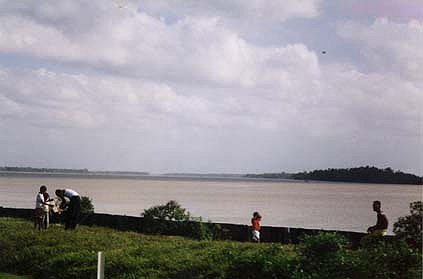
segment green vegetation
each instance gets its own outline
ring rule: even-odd
[[[362,239],[362,248],[359,252],[358,256],[362,264],[360,267],[360,273],[367,275],[364,277],[357,277],[360,278],[421,278],[422,274],[422,253],[417,249],[413,249],[403,240],[395,240],[386,241],[383,237],[369,236]]]
[[[339,235],[333,234],[321,234],[316,236],[306,236],[302,241],[299,258],[302,268],[302,274],[306,278],[321,278],[327,276],[331,276],[331,278],[351,278],[356,272],[354,268],[356,266],[353,260],[357,257],[350,250],[346,249],[348,245],[346,239]]]
[[[394,225],[394,230],[393,228],[394,234],[403,239],[412,246],[422,250],[422,230],[423,210],[423,206],[422,201],[418,201],[410,204],[410,215],[404,217],[400,217],[398,221]]]
[[[175,201],[172,200],[163,205],[154,206],[145,210],[141,215],[144,219],[146,230],[144,232],[154,234],[177,235],[187,236],[195,239],[202,240],[215,238],[219,230],[219,226],[211,223],[203,223],[201,217],[193,217],[188,211]]]
[[[4,272],[30,275],[34,278],[94,278],[96,273],[97,251],[104,251],[106,260],[106,278],[291,278],[295,279],[318,278],[382,278],[421,278],[421,251],[410,248],[404,241],[398,240],[387,241],[383,238],[370,238],[364,242],[363,248],[356,251],[349,249],[349,243],[339,235],[326,233],[315,236],[305,237],[300,245],[260,244],[220,241],[201,241],[186,239],[181,237],[153,236],[130,232],[120,232],[105,228],[80,226],[74,231],[64,231],[61,225],[53,225],[50,229],[40,232],[32,229],[32,222],[8,218],[0,218],[0,270]]]
[[[171,200],[164,205],[160,205],[151,207],[149,209],[145,209],[141,216],[147,219],[169,220],[170,221],[189,221],[192,219],[191,214],[176,201]]]
[[[291,179],[302,180],[331,181],[344,182],[374,183],[397,184],[404,184],[423,185],[423,178],[412,174],[404,173],[400,171],[394,171],[390,168],[380,169],[373,167],[365,166],[367,167],[362,167],[342,169],[335,169],[333,168],[325,170],[316,170],[309,172],[302,172],[293,174],[283,173],[247,174],[246,177],[255,178]]]
[[[84,214],[94,213],[94,206],[91,199],[90,198],[86,196],[82,196],[81,199],[81,213]]]
[[[19,276],[11,274],[5,273],[0,272],[0,279],[27,279],[30,277],[23,276]]]

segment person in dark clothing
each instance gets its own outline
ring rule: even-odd
[[[253,218],[251,219],[252,227],[252,239],[251,237],[252,242],[256,242],[256,243],[260,242],[260,224],[262,216],[258,213],[260,212],[254,212],[253,214]]]
[[[378,235],[383,236],[387,234],[388,224],[388,220],[386,216],[381,210],[381,202],[379,201],[374,201],[373,204],[373,209],[377,214],[377,221],[376,225],[369,227],[367,231],[371,234],[374,235]]]
[[[70,229],[72,230],[75,229],[78,223],[81,207],[81,198],[79,194],[75,191],[71,189],[57,189],[55,193],[62,200],[61,207],[63,210],[67,207],[65,219],[65,230]],[[70,202],[67,205],[65,197],[66,198],[68,198]]]

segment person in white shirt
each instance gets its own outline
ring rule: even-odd
[[[49,205],[48,204],[44,198],[44,193],[48,192],[47,191],[47,187],[43,184],[40,188],[39,193],[37,193],[35,204],[34,219],[34,228],[38,228],[40,231],[44,226],[45,212],[44,208]]]
[[[81,198],[79,194],[75,190],[69,189],[57,189],[55,192],[58,197],[62,200],[62,203],[61,208],[63,209],[67,208],[66,216],[65,221],[65,230],[71,229],[71,230],[75,229],[77,224],[78,224],[81,206]],[[66,203],[66,199],[64,198],[68,198],[70,200],[69,204]]]
[[[52,207],[54,207],[53,199],[51,198],[50,197],[47,191],[47,189],[43,194],[45,203],[43,207],[44,213],[43,223],[44,229],[48,229],[49,225],[50,216]]]

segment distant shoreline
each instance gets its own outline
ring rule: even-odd
[[[0,171],[0,177],[54,177],[71,178],[104,179],[134,179],[157,180],[182,180],[180,181],[188,180],[192,181],[193,180],[202,181],[206,180],[213,181],[244,181],[275,182],[295,182],[299,183],[304,181],[288,179],[278,179],[256,178],[249,178],[242,175],[223,176],[207,174],[209,175],[202,175],[198,174],[194,175],[186,174],[153,174],[137,175],[110,173],[108,174],[91,172],[83,173],[74,173],[66,172],[68,173],[50,172],[8,172]]]
[[[248,174],[245,176],[252,178],[279,178],[309,181],[342,182],[347,183],[358,183],[381,184],[394,184],[417,185],[423,185],[423,178],[409,173],[405,173],[398,170],[396,171],[390,168],[380,169],[373,166],[362,167],[337,169],[334,168],[322,170],[315,170],[308,172],[307,171],[296,173],[272,173],[252,174]]]
[[[284,172],[276,173],[247,174],[231,173],[174,173],[152,174],[148,172],[134,171],[91,171],[86,168],[82,169],[60,168],[42,168],[9,166],[0,167],[0,176],[38,176],[61,177],[107,178],[130,179],[156,179],[199,180],[236,181],[293,182],[314,182],[356,183],[373,184],[390,184],[413,185],[423,185],[423,177],[418,176],[389,168],[382,169],[372,166],[349,168],[333,168],[322,170],[305,171],[296,173],[288,173]]]
[[[0,171],[0,177],[48,177],[71,178],[103,179],[131,179],[138,180],[136,179],[151,180],[174,180],[187,181],[185,180],[194,181],[228,181],[251,182],[255,182],[276,183],[280,182],[299,183],[341,183],[387,185],[420,185],[422,184],[390,183],[382,182],[378,183],[360,182],[348,181],[314,180],[304,179],[282,178],[260,177],[260,174],[253,177],[241,174],[237,175],[233,174],[229,175],[211,174],[178,174],[174,173],[170,174],[136,174],[109,172],[86,172],[82,173],[74,172],[76,173],[68,172],[63,173],[57,172],[33,172],[11,171]]]

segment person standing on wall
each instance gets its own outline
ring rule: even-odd
[[[62,200],[61,208],[64,210],[67,206],[67,210],[65,220],[65,230],[70,229],[72,230],[76,228],[76,226],[78,223],[81,207],[81,198],[79,194],[79,193],[74,190],[70,189],[57,189],[55,192],[58,197]],[[66,198],[68,198],[70,202],[67,205],[65,197]]]

